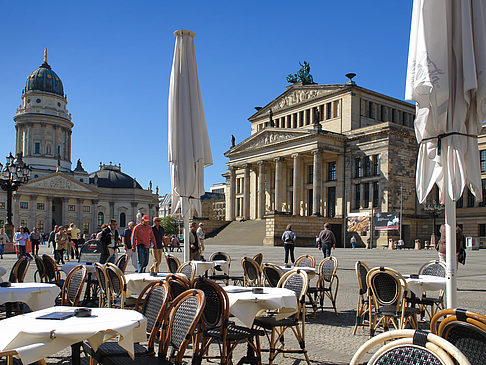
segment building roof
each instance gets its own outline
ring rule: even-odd
[[[89,175],[90,180],[90,184],[94,184],[99,187],[112,188],[130,188],[143,189],[139,183],[133,178],[126,174],[121,171],[121,166],[112,165],[110,161],[110,165],[100,164],[100,168],[98,171],[94,172]]]
[[[27,78],[26,83],[25,92],[34,91],[39,91],[53,93],[61,96],[62,97],[64,96],[63,85],[61,80],[56,73],[52,70],[50,66],[45,59],[43,64],[38,68],[31,73]]]

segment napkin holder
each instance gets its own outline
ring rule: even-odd
[[[7,281],[6,282],[2,282],[0,283],[0,287],[11,287],[11,282]]]
[[[91,315],[91,309],[87,308],[78,308],[74,311],[74,315],[77,317],[90,317]]]
[[[252,293],[255,294],[263,294],[264,292],[263,288],[258,287],[254,287],[253,289],[252,287]]]

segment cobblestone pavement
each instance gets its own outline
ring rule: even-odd
[[[339,249],[333,252],[339,263],[339,268],[337,273],[339,278],[339,289],[337,299],[338,316],[331,308],[326,308],[314,315],[310,309],[307,316],[305,331],[306,345],[312,364],[347,364],[355,352],[368,338],[366,330],[358,329],[357,334],[353,337],[352,332],[355,320],[355,309],[357,301],[357,282],[353,264],[358,260],[365,262],[370,267],[381,266],[391,267],[404,274],[417,273],[420,267],[429,260],[436,259],[437,255],[434,250],[423,250],[419,251],[409,250],[392,251],[379,249],[368,250],[362,249]],[[458,306],[485,314],[484,304],[486,299],[486,268],[484,264],[486,256],[486,250],[479,251],[467,251],[466,266],[460,265],[457,276],[458,286]],[[231,273],[236,275],[242,272],[241,266],[239,261],[242,256],[251,256],[262,251],[264,258],[264,262],[283,264],[283,247],[274,247],[250,246],[252,247],[223,245],[212,246],[209,239],[206,244],[206,258],[214,251],[224,251],[230,254],[233,259],[231,266]],[[286,357],[278,356],[274,364],[306,364],[302,354],[290,354]],[[61,364],[70,362],[68,349],[46,359],[48,363],[54,363]],[[296,257],[303,254],[313,254],[319,262],[322,258],[322,254],[316,248],[302,248],[296,247]],[[9,271],[15,260],[14,254],[6,255],[0,261],[0,265]],[[26,281],[32,281],[36,265],[32,263],[26,276]],[[285,340],[289,346],[296,344],[290,331]],[[245,349],[244,345],[240,345],[241,349],[236,352],[234,359],[238,359]],[[53,253],[45,246],[41,248],[41,253]],[[268,363],[267,354],[263,353],[264,363]],[[129,264],[126,272],[132,272],[133,268]],[[83,358],[83,364],[88,364],[88,360]],[[182,260],[182,253],[175,254]],[[165,261],[161,267],[166,270]]]

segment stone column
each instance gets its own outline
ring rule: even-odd
[[[62,199],[61,197],[61,224],[63,224],[64,225],[70,223],[68,222],[67,221],[67,212],[68,198],[63,197]]]
[[[227,219],[231,221],[235,219],[235,209],[236,201],[235,197],[236,185],[236,175],[235,168],[231,166],[229,168],[229,189],[228,193],[229,197],[228,199],[227,214]]]
[[[131,220],[130,218],[129,220],[127,216],[127,225],[129,221],[132,221],[136,223],[137,208],[138,204],[137,202],[131,202],[132,212]]]
[[[109,215],[110,213],[110,217],[106,217],[108,218],[107,221],[108,223],[108,220],[114,219],[116,220],[115,216],[114,205],[116,203],[112,202],[109,202],[109,206],[110,210]],[[149,211],[149,216],[150,214],[150,209]]]
[[[258,181],[257,204],[257,219],[262,219],[265,213],[265,166],[264,161],[259,161],[258,164]]]
[[[275,165],[275,210],[280,211],[282,210],[282,158],[278,157],[274,159]]]
[[[302,125],[302,116],[301,112],[297,112],[297,127],[303,126]]]
[[[289,127],[294,128],[297,126],[297,113],[292,113],[291,118],[291,126]]]
[[[92,215],[91,228],[90,227],[91,232],[96,232],[97,230],[97,209],[98,200],[96,199],[92,199],[92,204],[91,213]]]
[[[53,227],[52,224],[52,198],[51,196],[47,196],[47,202],[46,206],[47,212],[47,221],[45,225],[46,229],[48,229],[49,233],[51,231]]]
[[[244,164],[246,165],[243,165],[244,173],[243,196],[244,194],[243,205],[243,218],[245,219],[249,219],[250,217],[250,167],[248,164]]]
[[[313,211],[312,215],[320,216],[320,209],[321,187],[321,180],[322,182],[321,176],[322,172],[321,159],[321,150],[317,149],[312,152],[313,154]]]
[[[309,123],[308,112],[307,108],[305,111],[304,109],[303,116],[303,125],[308,125]]]
[[[293,211],[293,215],[300,215],[301,192],[301,188],[302,178],[300,170],[301,168],[301,159],[300,155],[296,153],[297,154],[291,154],[294,160],[293,181],[293,208],[292,206]]]

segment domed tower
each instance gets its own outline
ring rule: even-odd
[[[16,153],[22,153],[24,161],[28,164],[38,173],[36,177],[58,170],[66,172],[71,171],[71,139],[72,129],[74,125],[71,120],[71,116],[66,108],[67,99],[64,93],[62,81],[47,62],[47,49],[44,49],[44,63],[27,77],[26,86],[22,93],[22,103],[19,107],[14,118],[16,129]]]

